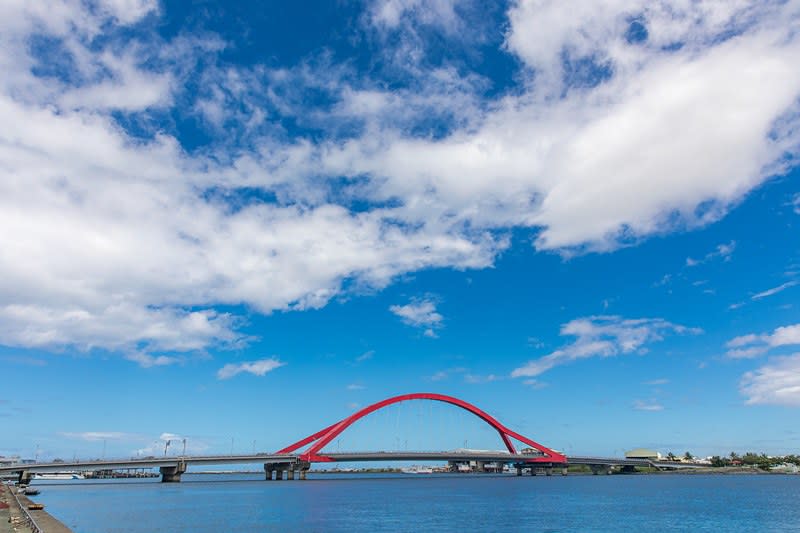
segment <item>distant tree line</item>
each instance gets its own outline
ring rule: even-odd
[[[739,466],[753,466],[765,470],[769,470],[774,467],[784,464],[792,464],[800,466],[800,456],[792,454],[784,456],[776,456],[770,457],[763,453],[759,454],[750,452],[740,455],[735,452],[731,452],[729,456],[725,457],[721,456],[714,456],[710,458],[711,466],[716,467]],[[667,453],[666,460],[671,461],[684,461],[691,462],[696,458],[688,451],[680,458],[672,452]]]
[[[714,456],[711,459],[711,466],[716,467],[722,467],[739,465],[750,466],[754,466],[764,470],[769,470],[774,467],[784,464],[792,464],[800,466],[800,456],[794,454],[783,456],[778,456],[768,457],[765,453],[757,454],[752,452],[748,452],[740,456],[735,452],[731,452],[728,457]]]

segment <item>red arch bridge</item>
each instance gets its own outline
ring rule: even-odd
[[[569,464],[589,465],[594,473],[609,472],[612,467],[632,468],[636,466],[648,466],[675,468],[683,466],[675,463],[664,463],[641,459],[566,456],[513,431],[476,406],[454,397],[433,393],[416,393],[397,396],[372,404],[337,422],[272,454],[193,456],[166,456],[158,458],[108,460],[21,464],[0,466],[0,474],[16,474],[20,483],[29,483],[36,473],[45,473],[69,471],[90,471],[145,468],[159,468],[164,482],[178,482],[189,465],[244,464],[263,463],[267,479],[294,479],[296,474],[302,480],[313,463],[379,461],[446,461],[452,464],[475,462],[479,468],[488,463],[515,465],[518,476],[526,472],[535,475],[538,470],[550,475],[554,468],[561,468],[564,475]],[[436,452],[385,452],[331,453],[323,451],[324,447],[357,421],[372,413],[390,405],[413,400],[432,400],[454,405],[473,414],[497,431],[507,449],[503,451],[460,450]],[[528,447],[523,450],[517,450],[511,439],[521,442]]]

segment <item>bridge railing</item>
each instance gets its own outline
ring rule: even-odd
[[[344,455],[357,454],[450,454],[473,455],[479,455],[483,454],[488,455],[512,455],[506,450],[465,450],[461,449],[451,450],[334,450],[323,450],[320,451],[320,455],[335,455],[340,454]]]

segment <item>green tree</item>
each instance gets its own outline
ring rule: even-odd
[[[667,455],[667,459],[670,461],[674,461],[676,460],[676,456],[671,452],[670,451]]]
[[[722,467],[729,466],[730,464],[730,460],[726,458],[718,456],[713,456],[711,459],[711,463],[712,467]]]
[[[688,451],[686,451],[684,455],[684,459],[687,461],[692,461],[694,458],[692,454]]]

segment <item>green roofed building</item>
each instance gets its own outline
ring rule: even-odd
[[[661,454],[658,452],[653,450],[642,448],[636,448],[625,453],[625,457],[631,459],[643,459],[656,460],[661,459]]]

